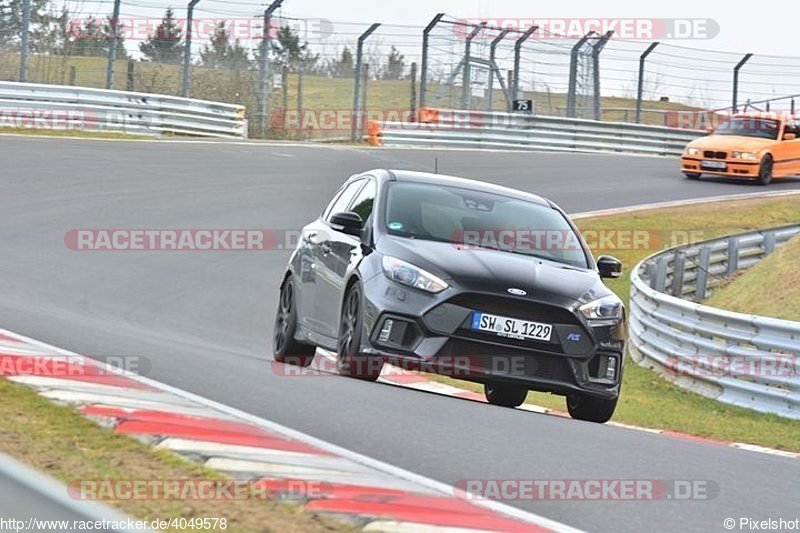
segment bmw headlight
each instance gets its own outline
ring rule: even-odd
[[[740,152],[736,151],[732,152],[732,154],[733,159],[752,160],[750,161],[758,159],[757,158],[755,153],[749,152]]]
[[[414,265],[396,258],[388,256],[384,256],[382,260],[382,267],[385,275],[390,279],[399,283],[434,294],[439,293],[449,287],[442,279]]]
[[[589,320],[618,320],[622,318],[623,307],[620,299],[613,295],[609,295],[584,305],[579,308],[580,312]]]
[[[687,155],[696,156],[701,154],[701,150],[697,148],[689,147],[687,147],[685,151],[686,156]]]

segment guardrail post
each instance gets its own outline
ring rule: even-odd
[[[525,41],[530,38],[533,33],[539,28],[534,25],[527,29],[515,42],[514,57],[514,80],[512,100],[517,100],[520,96],[520,80],[521,58],[521,48]],[[509,111],[513,111],[510,108]]]
[[[187,22],[185,38],[183,70],[182,89],[182,96],[186,98],[190,97],[191,71],[191,53],[192,37],[193,15],[194,7],[198,4],[200,0],[191,0],[188,5],[187,10]]]
[[[643,98],[645,66],[646,59],[660,43],[658,42],[652,42],[649,46],[641,55],[639,59],[638,87],[637,90],[636,117],[636,123],[641,123],[641,115]]]
[[[429,55],[429,36],[432,31],[445,15],[445,13],[438,13],[431,21],[423,31],[422,53],[420,77],[420,90],[419,107],[422,108],[426,107],[427,103],[427,82]]]
[[[708,277],[710,265],[711,247],[709,246],[703,246],[700,250],[699,254],[697,278],[696,278],[695,301],[699,302],[705,300],[707,296],[708,282]]]
[[[486,25],[485,21],[474,27],[472,32],[468,35],[465,45],[464,67],[463,65],[462,80],[461,109],[470,109],[471,84],[471,44],[473,40],[483,29]]]
[[[681,249],[675,252],[673,266],[673,274],[671,292],[673,296],[682,297],[683,293],[683,288],[686,260],[685,251]]]
[[[727,275],[730,276],[734,275],[738,271],[739,257],[739,241],[738,237],[732,237],[728,240],[727,259]]]
[[[575,118],[576,114],[577,73],[580,50],[591,36],[597,33],[593,31],[591,31],[583,37],[572,47],[570,55],[570,62],[569,81],[567,99],[567,108],[566,113],[568,118]]]
[[[496,72],[496,49],[499,44],[508,34],[512,30],[508,29],[503,29],[497,37],[491,42],[490,49],[490,70],[488,84],[488,96],[487,111],[493,111],[493,90],[494,79]],[[502,76],[498,76],[502,86]]]
[[[110,28],[110,36],[108,58],[106,84],[106,89],[113,89],[114,80],[118,33],[118,25],[120,10],[120,0],[114,0],[114,5],[111,19],[109,22]]]
[[[776,245],[776,235],[774,231],[770,231],[764,234],[764,252],[765,256],[771,254],[775,251]]]
[[[354,92],[353,109],[351,121],[351,142],[356,142],[358,139],[358,133],[360,130],[361,116],[360,101],[361,81],[363,61],[363,48],[365,40],[380,27],[381,23],[374,23],[358,38],[355,71],[355,85]]]
[[[747,53],[737,64],[734,68],[733,78],[732,105],[732,111],[734,114],[738,112],[738,96],[739,74],[740,70],[745,64],[753,55],[752,53]]]
[[[410,72],[411,89],[410,100],[410,122],[416,122],[417,108],[417,94],[416,90],[417,84],[417,63],[412,61]]]
[[[22,28],[20,52],[20,62],[19,81],[25,83],[28,79],[28,67],[29,45],[30,29],[31,7],[31,0],[23,0],[23,13]]]
[[[262,40],[260,48],[259,69],[260,73],[259,77],[258,106],[259,134],[265,138],[267,131],[268,116],[270,111],[271,97],[272,90],[269,81],[270,68],[271,64],[269,60],[269,47],[271,35],[271,16],[282,4],[284,0],[275,0],[272,4],[265,9],[263,17],[263,25]]]
[[[658,292],[664,292],[666,285],[666,280],[668,267],[669,257],[665,255],[657,257],[655,272],[651,282],[651,287]]]
[[[594,96],[593,100],[594,114],[594,120],[599,121],[601,120],[601,107],[600,74],[599,58],[600,54],[607,44],[613,34],[613,30],[610,30],[600,37],[598,41],[592,45],[593,81],[593,90]]]

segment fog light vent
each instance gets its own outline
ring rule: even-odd
[[[612,381],[616,380],[617,366],[617,357],[608,357],[608,360],[606,372],[606,378]]]
[[[384,343],[389,341],[392,332],[392,328],[394,324],[393,320],[389,319],[386,319],[381,330],[379,334],[379,341]]]

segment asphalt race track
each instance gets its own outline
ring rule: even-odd
[[[99,357],[133,355],[146,358],[140,369],[148,376],[451,485],[464,479],[614,479],[709,480],[721,493],[712,501],[568,502],[517,501],[507,503],[581,529],[606,532],[654,530],[721,531],[724,518],[796,518],[800,463],[794,460],[438,396],[385,385],[364,383],[335,377],[280,377],[270,366],[267,351],[279,280],[289,252],[79,252],[68,250],[63,240],[69,229],[112,228],[178,229],[182,228],[297,229],[317,215],[333,191],[352,173],[376,167],[432,170],[437,156],[440,172],[479,178],[546,195],[571,213],[645,203],[764,191],[762,187],[738,182],[685,180],[671,159],[560,154],[370,149],[255,144],[118,142],[0,137],[0,326],[76,352]],[[800,189],[800,180],[773,184],[768,190]]]

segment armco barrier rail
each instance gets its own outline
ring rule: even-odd
[[[368,132],[371,144],[390,146],[409,146],[553,151],[566,152],[604,152],[670,156],[681,154],[688,142],[704,135],[703,131],[671,128],[630,123],[608,122],[518,113],[494,113],[423,108],[419,113],[419,121],[414,123],[387,122],[370,124]]]
[[[800,231],[799,225],[790,226],[734,236],[673,249],[654,255],[636,266],[632,275],[630,322],[630,342],[632,356],[637,363],[654,369],[685,388],[723,402],[795,419],[800,418],[800,323],[720,310],[696,303],[705,298],[715,281],[756,264]]]
[[[0,82],[0,132],[6,127],[49,130],[111,131],[132,134],[156,135],[169,134],[230,138],[244,138],[247,134],[247,123],[243,106],[153,94],[116,91],[79,87],[7,82]]]

